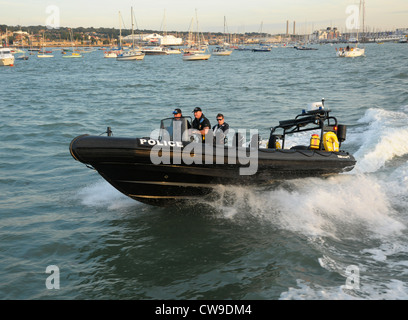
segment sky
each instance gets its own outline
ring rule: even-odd
[[[289,32],[292,33],[294,20],[296,23],[296,34],[310,33],[314,30],[330,27],[336,27],[343,32],[347,32],[347,20],[352,15],[348,10],[349,6],[358,5],[359,0],[204,0],[150,0],[146,1],[134,0],[0,0],[0,23],[14,26],[47,25],[66,27],[110,27],[119,28],[119,11],[126,28],[131,28],[131,7],[133,7],[137,27],[142,30],[146,29],[162,31],[188,31],[193,17],[197,14],[200,31],[208,32],[222,32],[224,28],[224,15],[227,23],[227,30],[231,33],[258,32],[264,32],[273,34],[286,32],[286,21],[289,21]],[[374,31],[387,30],[393,30],[397,28],[408,28],[408,0],[366,0],[365,21],[365,26]]]

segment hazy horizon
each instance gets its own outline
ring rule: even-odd
[[[136,1],[128,0],[111,1],[103,0],[98,1],[92,0],[87,2],[75,0],[67,1],[57,0],[53,1],[43,0],[22,0],[4,1],[0,0],[0,11],[8,14],[1,18],[0,24],[16,26],[26,26],[54,24],[63,27],[94,27],[119,28],[119,11],[124,23],[123,28],[131,29],[131,7],[133,7],[136,22],[135,27],[141,30],[174,31],[188,31],[192,20],[198,12],[199,29],[204,32],[223,32],[225,15],[229,33],[261,32],[273,34],[286,32],[286,21],[289,21],[289,33],[293,34],[293,22],[296,21],[296,34],[310,33],[314,30],[329,27],[336,27],[343,32],[347,32],[347,19],[350,19],[350,11],[346,12],[350,6],[358,6],[359,1],[349,0],[337,0],[329,2],[320,0],[277,0],[272,3],[270,0],[255,0],[248,3],[241,0],[223,2],[212,0],[203,1],[195,0],[174,0],[170,2],[162,0],[154,0],[142,5]],[[391,0],[387,2],[376,0],[366,0],[365,25],[368,30],[391,30],[408,27],[408,0]],[[196,25],[194,21],[194,30]]]

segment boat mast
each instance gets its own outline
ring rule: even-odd
[[[196,14],[196,22],[197,34],[198,50],[201,50],[201,44],[200,40],[199,29],[198,24],[199,26],[198,20],[197,9],[195,10]]]
[[[135,50],[134,32],[134,27],[133,12],[133,7],[131,7],[131,15],[132,31],[132,50]]]
[[[192,48],[193,46],[193,26],[194,18],[192,17],[189,27],[188,42],[189,47]]]
[[[225,47],[226,39],[226,18],[224,15],[224,40],[223,47]]]
[[[365,0],[362,0],[363,4],[362,3],[363,9],[362,7],[363,13],[362,12],[363,19],[363,26],[362,31],[363,35],[363,39],[365,42]]]
[[[362,38],[364,42],[365,34],[365,0],[360,0],[359,7],[359,12],[361,13],[362,19],[362,31],[363,35]],[[358,26],[359,28],[357,30],[357,44],[359,41],[359,36],[360,26]],[[360,16],[359,17],[360,19]]]
[[[119,38],[119,49],[121,49],[122,43],[121,28],[121,14],[119,10],[119,27],[120,31]]]

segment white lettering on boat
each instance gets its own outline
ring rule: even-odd
[[[162,141],[155,139],[139,139],[140,144],[142,145],[146,145],[155,146],[155,145],[160,146],[164,146],[177,147],[182,148],[183,146],[182,142],[176,141]]]

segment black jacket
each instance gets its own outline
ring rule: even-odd
[[[218,125],[218,124],[213,127],[212,129],[215,133],[215,130],[222,130],[225,134],[225,130],[226,132],[229,128],[228,122],[227,124],[225,121],[222,125]]]
[[[202,115],[199,119],[195,118],[192,123],[192,128],[199,130],[203,130],[206,127],[211,128],[211,125],[209,120],[202,114]]]

